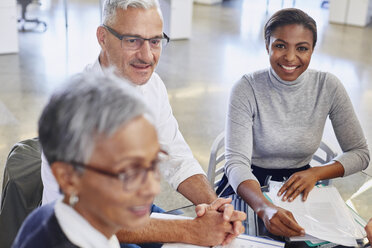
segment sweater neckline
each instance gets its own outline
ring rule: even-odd
[[[289,88],[294,90],[297,89],[303,85],[306,80],[308,74],[308,70],[307,70],[300,75],[296,80],[292,81],[286,81],[281,79],[272,68],[271,66],[269,70],[269,75],[270,79],[274,86],[281,87],[279,88],[284,88],[288,89]]]

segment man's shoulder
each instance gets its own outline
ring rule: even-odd
[[[167,90],[165,85],[161,78],[160,77],[156,72],[154,72],[148,81],[144,86],[147,90],[153,93],[162,94],[167,94]]]
[[[160,77],[156,72],[153,72],[153,73],[150,78],[148,82],[147,83],[147,84],[151,84],[159,86],[164,86],[165,88],[164,83]]]

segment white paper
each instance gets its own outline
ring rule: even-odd
[[[309,241],[314,244],[317,244],[322,243],[327,241],[323,240],[322,240],[308,234],[305,234],[305,236],[300,236],[290,237],[289,240],[292,241]]]
[[[347,207],[336,188],[332,186],[326,187],[314,187],[312,191],[309,194],[307,199],[304,203],[301,196],[298,196],[293,202],[283,201],[276,195],[282,184],[275,182],[271,182],[270,187],[270,191],[268,195],[274,203],[278,206],[291,211],[299,225],[303,227],[306,233],[321,240],[325,240],[333,243],[348,246],[357,246],[356,239],[363,238],[363,234],[359,230],[356,223],[350,213]]]
[[[179,215],[167,214],[154,212],[152,214],[151,212],[150,218],[163,219],[191,219],[193,218],[185,216]]]
[[[268,239],[246,235],[240,235],[228,245],[224,246],[215,246],[215,248],[265,248],[269,247],[276,248],[280,248],[284,247],[285,243]],[[192,219],[192,218],[179,215],[175,215],[158,213],[152,213],[150,217],[152,218],[165,219]],[[161,246],[164,248],[202,248],[202,246],[192,245],[188,244],[174,243],[168,243]]]
[[[283,248],[285,244],[285,243],[267,239],[245,235],[241,235],[234,239],[229,245],[221,246],[216,246],[213,248]],[[166,248],[204,248],[203,246],[199,246],[187,244],[174,243],[172,244],[165,244],[161,247]]]

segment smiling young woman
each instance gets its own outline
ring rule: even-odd
[[[308,69],[317,39],[316,21],[298,8],[278,10],[267,22],[264,29],[266,47],[270,62],[270,68],[244,75],[233,87],[230,98],[226,129],[226,161],[225,170],[229,183],[237,194],[237,201],[244,201],[253,208],[270,232],[283,236],[295,236],[304,234],[304,230],[299,226],[291,213],[272,204],[262,194],[260,188],[264,183],[267,176],[272,176],[272,180],[281,181],[285,178],[289,178],[278,193],[286,200],[291,201],[301,194],[304,201],[318,180],[346,176],[365,169],[370,161],[366,140],[347,93],[339,79],[331,73]],[[329,116],[343,153],[325,166],[311,168],[309,164],[313,155],[320,145],[326,120]],[[235,206],[242,206],[238,202]]]
[[[282,80],[289,81],[295,81],[302,73],[306,71],[309,65],[313,51],[313,35],[310,30],[301,25],[295,24],[291,24],[289,25],[283,26],[276,28],[273,34],[271,35],[269,44],[267,46],[267,50],[269,54],[271,67]]]

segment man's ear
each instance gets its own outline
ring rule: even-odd
[[[107,30],[102,26],[100,26],[97,28],[96,35],[97,39],[99,44],[100,44],[102,50],[105,50],[107,34]]]
[[[73,168],[73,166],[67,163],[63,162],[55,162],[53,163],[52,163],[51,167],[53,174],[56,179],[58,184],[63,193],[70,195],[72,193],[78,193],[79,190],[80,178],[77,171]]]
[[[266,50],[269,55],[269,43],[268,45],[265,41],[266,46]]]

